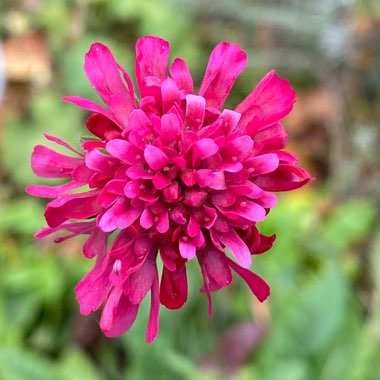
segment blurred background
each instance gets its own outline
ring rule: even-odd
[[[380,2],[376,0],[176,0],[0,0],[0,380],[17,380],[220,379],[257,380],[380,380],[380,375],[380,160]],[[148,305],[144,304],[136,323],[128,334],[118,339],[108,340],[99,332],[98,315],[80,317],[73,287],[93,264],[81,256],[81,240],[77,238],[55,246],[50,239],[34,241],[32,234],[44,225],[43,212],[46,201],[25,196],[24,185],[38,182],[30,168],[30,155],[34,144],[45,143],[42,132],[59,136],[78,146],[84,129],[85,112],[60,101],[62,95],[79,95],[97,100],[82,70],[84,55],[93,41],[100,41],[110,46],[121,64],[129,70],[133,68],[135,39],[146,34],[158,35],[171,41],[172,57],[181,56],[188,62],[196,83],[200,83],[211,49],[221,40],[239,43],[249,54],[248,68],[238,80],[226,106],[233,107],[248,93],[264,74],[273,68],[289,79],[297,91],[298,101],[292,114],[285,122],[291,141],[289,149],[297,153],[302,164],[318,179],[304,189],[281,195],[279,204],[261,225],[261,232],[278,234],[275,246],[268,254],[256,257],[253,268],[271,284],[272,296],[263,305],[255,301],[242,281],[235,281],[230,287],[214,294],[215,312],[212,322],[208,319],[206,298],[199,293],[201,280],[197,265],[190,265],[190,297],[184,309],[174,312],[162,308],[160,333],[155,343],[147,346],[144,339]]]

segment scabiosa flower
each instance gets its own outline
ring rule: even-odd
[[[66,148],[70,154],[62,154],[42,145],[36,146],[32,155],[32,169],[39,177],[68,179],[67,183],[54,186],[31,185],[26,189],[29,194],[40,197],[55,198],[47,205],[45,216],[48,226],[36,234],[37,239],[59,231],[68,231],[66,235],[55,240],[59,242],[81,234],[89,235],[83,247],[84,257],[97,259],[94,267],[78,284],[75,290],[81,313],[87,315],[104,306],[99,324],[107,337],[114,337],[125,333],[134,322],[141,303],[149,291],[151,303],[146,340],[152,342],[158,333],[160,303],[170,309],[177,309],[185,304],[188,294],[186,262],[197,258],[203,277],[202,291],[208,296],[210,317],[212,313],[211,293],[230,284],[233,271],[245,280],[255,296],[263,302],[271,291],[265,281],[249,270],[252,255],[264,252],[272,246],[275,236],[268,237],[259,233],[256,223],[264,220],[270,209],[276,205],[276,196],[271,192],[298,189],[310,180],[308,173],[297,165],[297,157],[283,150],[287,144],[287,134],[279,121],[291,111],[295,100],[295,93],[287,81],[270,72],[234,110],[221,109],[235,81],[246,65],[246,54],[238,45],[222,42],[212,51],[200,89],[194,92],[193,80],[184,59],[176,58],[170,66],[168,75],[169,43],[161,38],[148,36],[137,40],[135,73],[140,96],[138,100],[129,75],[115,60],[109,49],[100,43],[93,44],[85,58],[84,69],[89,80],[107,107],[101,106],[89,100],[73,96],[62,98],[93,113],[86,120],[86,127],[97,138],[84,140],[81,152],[60,139],[45,134],[47,139]],[[160,279],[157,266],[159,258],[164,263]]]

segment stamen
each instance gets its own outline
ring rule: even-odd
[[[120,275],[121,269],[121,261],[122,260],[118,259],[114,262],[113,267],[113,269],[112,269],[114,273],[118,276]]]
[[[247,206],[247,202],[246,201],[242,201],[240,204],[241,207],[246,207]]]

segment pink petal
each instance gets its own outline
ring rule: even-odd
[[[208,187],[212,189],[218,190],[222,190],[226,188],[225,180],[223,172],[213,172],[212,170],[208,169],[201,169],[196,171],[195,175],[197,180],[200,187]]]
[[[89,131],[102,140],[108,141],[120,136],[121,132],[120,128],[111,120],[103,115],[99,113],[94,113],[87,118],[86,122],[86,126]]]
[[[151,179],[152,177],[152,175],[148,174],[145,170],[140,167],[134,166],[127,168],[126,174],[129,178],[134,179]]]
[[[255,200],[255,202],[265,208],[272,208],[276,206],[277,204],[277,196],[274,194],[268,192],[264,192],[264,193],[260,198]]]
[[[154,223],[154,217],[151,211],[147,208],[145,208],[141,215],[140,220],[140,224],[144,229],[148,229],[152,227]]]
[[[111,288],[111,285],[108,280],[109,274],[111,269],[110,268],[105,271],[100,265],[92,270],[77,284],[75,288],[76,296],[78,302],[80,306],[80,313],[83,315],[88,315],[95,311],[99,308],[106,298]]]
[[[204,78],[199,91],[199,95],[203,96],[206,100],[207,106],[219,109],[223,104],[229,93],[237,77],[244,69],[246,65],[246,54],[238,45],[222,42],[215,47],[211,54]]]
[[[186,303],[188,295],[188,287],[186,271],[186,265],[182,265],[175,271],[169,271],[165,266],[163,269],[160,287],[160,302],[165,306],[170,309],[179,309]]]
[[[83,153],[75,149],[69,144],[63,140],[57,137],[44,133],[45,138],[48,140],[53,142],[66,148],[74,153],[78,154],[79,156],[83,156]]]
[[[257,222],[265,220],[266,213],[265,209],[261,206],[255,202],[247,200],[243,200],[234,204],[233,206],[227,207],[217,207],[225,216],[235,220],[239,216],[244,218],[250,221]]]
[[[134,95],[125,85],[121,77],[118,65],[108,47],[99,43],[94,43],[90,48],[85,57],[84,69],[89,80],[92,85],[102,99],[110,108],[116,116],[120,109],[119,105],[115,110],[115,104],[110,100],[112,96],[117,96],[121,102],[127,116],[134,107]]]
[[[278,121],[285,117],[292,109],[295,101],[295,92],[291,87],[288,81],[277,76],[274,70],[266,74],[266,75],[255,88],[250,95],[246,98],[236,107],[236,111],[240,113],[244,116],[244,113],[248,111],[251,106],[259,106],[263,113],[261,124],[265,126]]]
[[[101,210],[101,206],[97,203],[96,199],[99,191],[91,191],[89,192],[63,195],[50,202],[47,206],[45,213],[45,217],[47,222],[50,227],[56,227],[68,219],[83,219],[94,216]]]
[[[234,204],[236,200],[236,197],[234,192],[228,189],[226,190],[216,191],[212,193],[211,197],[213,204],[219,206],[224,207],[228,207]]]
[[[105,253],[107,248],[108,236],[108,234],[104,232],[97,228],[95,228],[91,233],[89,237],[86,241],[83,246],[83,252],[85,257],[88,258],[92,258],[96,256],[100,253]]]
[[[144,157],[148,164],[153,170],[157,170],[157,171],[161,169],[168,163],[169,159],[165,153],[159,148],[153,145],[149,145],[145,148],[144,153]]]
[[[199,130],[203,123],[205,114],[205,108],[206,102],[204,97],[191,94],[186,95],[186,108],[185,125],[189,127],[195,131]]]
[[[248,180],[243,183],[238,185],[230,185],[228,188],[233,191],[236,195],[246,196],[252,199],[256,199],[262,196],[263,194],[263,190],[258,186],[250,181],[249,182]]]
[[[233,131],[234,131],[239,122],[240,118],[241,118],[241,114],[237,112],[231,110],[225,109],[220,115],[219,119],[223,121],[223,125],[222,129],[223,129],[225,135],[227,135]]]
[[[204,159],[209,157],[217,153],[219,149],[218,145],[212,139],[208,138],[204,138],[199,140],[194,144],[194,146],[198,154],[200,159]]]
[[[104,334],[109,338],[120,336],[129,330],[136,318],[139,307],[140,306],[131,304],[127,296],[124,295],[121,289],[115,288],[106,305],[103,311],[100,323],[101,328]]]
[[[168,42],[160,38],[151,36],[147,36],[137,40],[136,47],[136,63],[135,67],[137,83],[141,93],[144,97],[144,86],[143,82],[146,77],[153,76],[163,80],[167,78],[167,67],[170,49]]]
[[[180,255],[185,259],[186,259],[190,260],[194,258],[196,254],[196,246],[193,242],[185,240],[182,238],[180,239],[179,240],[179,247]]]
[[[288,142],[288,137],[286,132],[281,123],[276,123],[259,130],[258,132],[254,134],[254,139],[256,144],[260,144],[267,150],[277,149],[281,149],[285,148]]]
[[[130,113],[134,108],[133,107],[127,107],[125,106],[126,102],[126,100],[122,95],[118,94],[114,94],[109,97],[107,101],[108,106],[112,111],[114,115],[114,117],[117,121],[121,129],[125,130],[129,130],[128,117]]]
[[[304,185],[312,179],[307,171],[297,166],[284,164],[280,164],[277,170],[271,173],[258,176],[255,180],[256,184],[266,191],[287,191],[299,188]]]
[[[101,114],[112,121],[117,124],[118,123],[113,114],[113,113],[102,107],[90,100],[77,96],[66,96],[61,98],[63,99],[61,100],[72,103],[77,106],[86,110],[94,112]]]
[[[245,161],[246,167],[248,166],[249,170],[253,170],[252,174],[255,175],[259,175],[268,173],[272,172],[278,168],[279,164],[279,159],[277,155],[272,153],[268,154],[264,154]]]
[[[124,188],[126,184],[126,181],[124,180],[113,179],[106,183],[105,187],[104,187],[108,192],[119,195],[123,195],[124,193]]]
[[[189,236],[193,238],[199,234],[200,230],[200,225],[198,221],[192,216],[191,215],[187,228],[187,232]]]
[[[169,229],[169,219],[168,212],[167,210],[163,212],[160,215],[156,224],[156,228],[158,232],[162,234],[166,233]]]
[[[162,82],[161,86],[162,104],[162,108],[164,113],[168,112],[174,105],[179,105],[181,100],[180,99],[180,94],[179,89],[176,83],[173,79],[169,78],[167,78]]]
[[[251,254],[247,246],[233,228],[230,228],[228,232],[221,233],[215,230],[213,231],[213,235],[229,250],[239,263],[242,267],[246,268],[250,267],[252,261],[251,258]]]
[[[141,181],[137,179],[138,180],[133,180],[129,181],[125,184],[124,191],[124,195],[127,197],[132,199],[138,197],[138,196],[140,192],[140,187]]]
[[[120,139],[113,139],[106,144],[106,150],[113,156],[128,164],[133,165],[137,164],[141,160],[142,156],[142,151],[138,148],[127,141]]]
[[[81,145],[81,149],[89,151],[87,150],[99,149],[97,148],[103,149],[105,148],[105,144],[103,141],[93,140],[86,140],[88,141],[84,141]]]
[[[112,204],[114,204],[116,200],[120,198],[120,196],[116,194],[108,192],[104,187],[100,192],[97,198],[97,200],[98,204],[104,208],[108,208],[112,206]]]
[[[137,237],[136,238],[134,244],[134,253],[139,257],[147,257],[147,255],[151,249],[153,244],[153,242],[149,235],[143,235],[143,234]]]
[[[202,256],[202,262],[205,267],[210,290],[214,291],[229,285],[232,280],[232,275],[229,266],[227,265],[226,258],[225,254],[211,247],[206,247]]]
[[[110,232],[118,228],[124,229],[128,227],[133,224],[136,219],[141,215],[142,209],[134,208],[128,205],[124,200],[125,199],[120,198],[114,205],[103,214],[99,221],[99,227],[105,232]]]
[[[151,289],[151,303],[148,324],[146,334],[146,342],[149,343],[153,342],[156,339],[159,327],[159,318],[160,302],[159,285],[159,281],[158,277],[157,268],[156,269]]]
[[[73,181],[62,185],[54,186],[36,185],[32,185],[26,186],[25,191],[29,194],[33,196],[48,198],[55,198],[59,196],[67,193],[84,185],[83,184],[75,181]]]
[[[236,160],[247,154],[252,150],[254,143],[251,137],[244,135],[246,136],[242,136],[235,139],[231,142],[224,146],[223,151],[227,158],[228,157],[232,158]]]
[[[182,91],[182,89],[186,90],[189,94],[194,92],[193,82],[190,71],[189,70],[185,61],[180,58],[175,58],[170,68],[170,74],[173,79],[174,79],[178,86]]]
[[[180,123],[176,115],[172,113],[170,113],[162,116],[161,121],[161,141],[163,145],[168,146],[173,142],[175,142],[180,131]]]
[[[157,269],[155,259],[156,261],[156,256],[150,253],[149,255],[139,270],[131,274],[129,278],[129,282],[130,284],[128,296],[131,303],[136,304],[140,304],[145,297],[149,290],[150,290],[157,275]]]
[[[165,268],[170,271],[175,271],[177,267],[177,262],[179,255],[179,254],[172,246],[168,245],[164,245],[160,246],[159,251],[161,258]]]
[[[229,266],[241,277],[245,280],[247,284],[250,288],[253,293],[258,299],[259,301],[263,302],[270,294],[270,287],[261,277],[247,269],[241,267],[227,257],[226,258]]]
[[[189,206],[195,207],[199,207],[203,205],[208,196],[208,192],[204,191],[189,190],[185,192],[183,203]]]
[[[61,178],[70,177],[72,172],[76,166],[80,165],[83,161],[83,159],[71,157],[57,152],[45,146],[37,145],[34,149],[31,160],[32,168],[33,171],[37,176],[47,178]]]
[[[114,172],[115,167],[118,163],[118,160],[111,156],[103,154],[99,150],[96,149],[86,152],[85,161],[87,167],[93,170],[110,174]]]
[[[153,178],[152,181],[155,187],[155,188],[160,190],[164,188],[170,184],[171,182],[167,177],[160,173],[156,173]]]

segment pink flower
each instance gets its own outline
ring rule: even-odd
[[[94,267],[75,287],[81,314],[88,315],[103,306],[100,326],[106,336],[114,337],[125,333],[134,322],[141,302],[150,291],[151,306],[146,336],[148,342],[155,340],[158,330],[160,304],[174,310],[185,304],[188,294],[186,262],[197,258],[204,280],[201,290],[208,296],[210,317],[212,313],[211,293],[231,284],[233,271],[243,278],[258,299],[264,301],[271,291],[265,281],[249,270],[252,254],[262,253],[271,247],[276,236],[267,237],[259,233],[256,224],[264,219],[277,200],[274,191],[287,191],[301,187],[310,180],[309,174],[297,165],[297,157],[283,150],[287,144],[287,135],[280,122],[292,109],[296,95],[287,81],[270,72],[234,110],[221,109],[236,79],[246,66],[246,54],[238,45],[222,42],[213,50],[199,91],[195,92],[191,75],[185,61],[177,57],[170,66],[168,76],[169,43],[157,37],[145,37],[137,40],[135,73],[140,96],[138,101],[129,75],[115,60],[109,49],[100,43],[93,44],[86,55],[84,67],[88,79],[107,107],[101,106],[89,100],[73,96],[62,99],[92,112],[85,125],[96,137],[81,144],[83,151],[78,151],[62,140],[45,134],[47,139],[68,149],[68,156],[41,145],[36,146],[32,156],[32,169],[39,177],[68,179],[66,184],[55,186],[31,185],[26,189],[29,194],[40,197],[54,198],[47,206],[45,215],[48,226],[36,234],[37,239],[65,229],[70,234],[56,239],[56,243],[81,234],[89,235],[82,249],[86,258],[97,258]],[[163,268],[160,280],[157,267],[158,256],[162,260]]]

